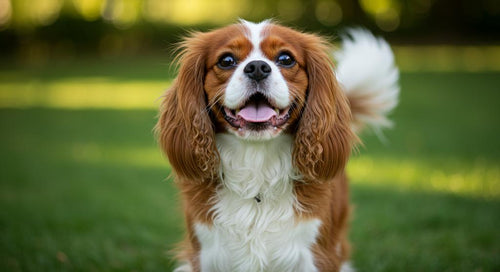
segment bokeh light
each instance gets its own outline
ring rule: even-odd
[[[94,21],[100,18],[105,2],[101,0],[73,0],[72,3],[73,3],[75,7],[85,20],[90,21]]]
[[[340,23],[342,19],[342,9],[340,5],[335,1],[327,1],[324,0],[316,2],[316,6],[315,15],[319,22],[326,26],[334,26]]]
[[[0,0],[0,29],[1,29],[7,26],[10,22],[12,15],[12,9],[11,4],[9,0]]]

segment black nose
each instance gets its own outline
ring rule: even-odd
[[[270,75],[271,71],[271,68],[266,62],[262,61],[251,61],[246,65],[244,69],[244,73],[250,78],[256,81],[259,81],[266,78]]]

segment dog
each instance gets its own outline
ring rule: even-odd
[[[390,125],[387,115],[397,104],[399,91],[398,82],[399,73],[391,49],[385,41],[362,29],[352,29],[346,32],[341,49],[334,53],[336,65],[332,59],[329,42],[318,35],[301,32],[268,20],[258,23],[242,21],[207,33],[193,33],[181,43],[177,61],[180,65],[177,77],[162,99],[156,131],[159,144],[168,158],[181,194],[187,230],[187,235],[178,252],[179,265],[176,271],[353,271],[350,265],[350,247],[347,239],[349,211],[348,183],[344,168],[354,145],[359,141],[357,135],[366,125],[378,130]]]

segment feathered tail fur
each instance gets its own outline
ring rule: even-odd
[[[336,75],[344,90],[350,103],[353,116],[353,128],[356,133],[366,126],[370,127],[377,132],[381,129],[393,125],[387,116],[390,112],[398,103],[399,87],[398,85],[399,73],[394,61],[394,55],[388,43],[381,38],[376,37],[368,31],[363,29],[349,29],[342,38],[341,50],[334,52],[334,57],[337,63],[336,70]]]

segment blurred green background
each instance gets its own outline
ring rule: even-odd
[[[362,25],[387,38],[393,46],[401,73],[401,103],[391,116],[396,125],[381,137],[369,132],[361,136],[365,144],[352,157],[347,170],[351,179],[353,211],[351,238],[354,248],[352,259],[359,271],[500,271],[500,5],[497,0],[319,0],[241,1],[219,0],[0,0],[0,271],[171,271],[174,264],[169,252],[182,238],[184,228],[176,188],[168,176],[171,170],[156,145],[152,132],[161,95],[175,76],[175,66],[170,66],[174,44],[190,30],[208,30],[243,18],[256,21],[271,18],[290,26],[328,36],[336,44],[335,35],[345,27]]]

